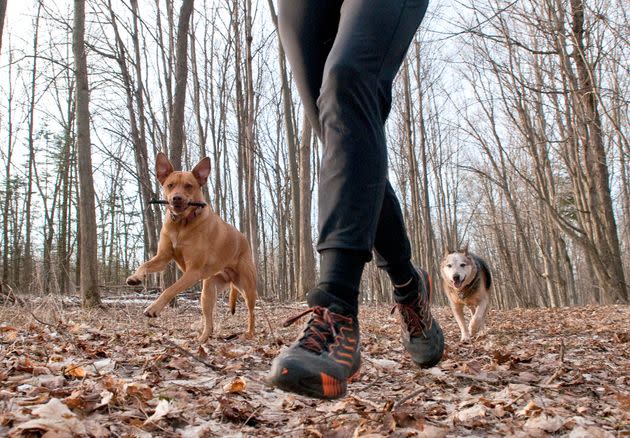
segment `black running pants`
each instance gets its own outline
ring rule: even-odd
[[[318,251],[333,249],[351,250],[364,254],[367,262],[375,249],[377,264],[386,270],[393,265],[410,264],[411,251],[399,203],[388,179],[387,153],[384,126],[392,104],[392,84],[414,35],[426,11],[428,0],[279,0],[279,31],[308,119],[323,145],[323,151],[320,172],[318,206]]]

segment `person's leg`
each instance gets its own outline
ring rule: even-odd
[[[312,315],[297,340],[279,354],[274,360],[268,378],[268,382],[284,390],[321,398],[336,398],[345,394],[348,377],[355,373],[360,367],[359,330],[356,314],[358,309],[351,304],[355,299],[354,288],[345,285],[354,284],[355,280],[349,279],[357,276],[346,260],[324,253],[321,260],[320,273],[320,282],[316,288],[310,291],[307,297],[310,307],[307,312]],[[279,28],[281,40],[291,67],[307,115],[315,133],[322,139],[317,104],[325,63],[336,36],[342,0],[279,0]],[[356,269],[359,280],[363,265],[362,261]],[[286,323],[291,323],[297,319],[293,318]]]
[[[352,298],[351,305],[355,310],[358,306],[358,288],[364,263],[369,260],[376,243],[376,236],[384,203],[397,203],[387,179],[387,154],[384,125],[391,106],[391,86],[409,45],[426,9],[427,0],[345,0],[342,5],[337,36],[326,62],[318,104],[323,145],[319,190],[319,235],[318,249],[322,254],[322,267],[335,267],[330,277],[336,282],[345,275],[345,287],[354,291],[345,295]],[[401,235],[399,251],[408,259],[410,255],[405,229],[400,215],[400,224],[384,221],[387,233]],[[413,272],[408,270],[400,276]]]
[[[361,266],[361,260],[369,260],[373,248],[379,254],[396,287],[394,295],[400,312],[403,331],[403,343],[415,363],[423,367],[432,366],[441,360],[444,344],[442,331],[430,313],[431,279],[425,271],[416,271],[411,264],[409,244],[399,204],[387,178],[387,152],[384,125],[391,108],[393,82],[415,33],[426,11],[428,0],[345,0],[342,5],[337,36],[326,62],[318,104],[324,146],[320,174],[319,231],[318,250],[322,251],[323,259],[335,255],[335,266],[344,268],[344,272],[356,272],[352,305],[357,307],[360,270],[353,271],[337,260],[350,260],[350,266]]]
[[[319,111],[317,107],[317,100],[319,96],[325,64],[334,42],[338,27],[341,5],[344,0],[326,0],[322,1],[306,0],[278,0],[278,21],[279,35],[295,81],[305,112],[314,131],[321,141],[321,129],[319,121]]]
[[[322,254],[320,285],[308,298],[312,315],[300,338],[273,361],[269,382],[283,389],[321,398],[334,398],[344,395],[348,377],[358,370],[360,362],[359,333],[356,319],[359,283],[364,263],[370,258],[387,184],[387,156],[383,124],[391,105],[391,85],[409,44],[426,8],[426,0],[347,0],[335,3],[341,6],[339,16],[326,9],[332,4],[316,0],[280,0],[280,34],[305,104],[307,113],[312,119],[319,109],[319,124],[313,123],[324,145],[320,174],[319,197],[319,250]],[[320,76],[315,63],[328,48],[328,33],[338,22],[338,28],[324,66],[317,106],[313,110],[312,101]]]
[[[325,64],[336,37],[340,16],[340,11],[343,0],[324,1],[300,0],[280,0],[278,17],[280,37],[292,70],[305,112],[316,135],[323,142],[319,111],[317,103],[321,88]],[[318,285],[306,295],[309,305],[327,307],[334,303],[338,305],[343,313],[356,315],[358,311],[358,286],[365,261],[365,255],[351,251],[320,251],[320,273]]]
[[[374,248],[376,265],[387,272],[395,288],[395,297],[397,302],[409,300],[408,294],[404,294],[400,291],[415,277],[416,271],[411,262],[411,246],[404,222],[401,208],[395,193],[389,181],[386,186],[385,194],[381,208],[375,239]]]

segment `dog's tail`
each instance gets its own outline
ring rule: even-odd
[[[229,304],[229,309],[232,315],[235,313],[236,304],[238,295],[238,291],[233,282],[230,286],[229,299],[228,298]]]

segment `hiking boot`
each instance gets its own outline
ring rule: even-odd
[[[397,303],[393,310],[398,309],[402,328],[402,342],[415,364],[423,368],[428,368],[434,366],[441,360],[444,348],[444,340],[443,333],[438,323],[432,316],[430,309],[432,290],[432,283],[430,275],[425,270],[420,270],[418,292],[417,297],[409,304]]]
[[[283,390],[307,396],[325,399],[339,398],[345,395],[348,379],[356,373],[360,367],[359,332],[358,322],[355,316],[345,316],[336,312],[336,305],[329,308],[313,307],[285,321],[284,326],[289,326],[306,314],[311,313],[311,317],[299,338],[275,358],[267,380],[271,384]]]

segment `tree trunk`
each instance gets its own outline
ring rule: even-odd
[[[42,6],[41,1],[38,5],[37,14],[35,20],[35,29],[33,43],[33,62],[30,89],[28,132],[28,155],[27,188],[25,206],[25,214],[26,232],[24,248],[24,271],[26,280],[34,278],[32,248],[32,216],[31,212],[32,204],[33,182],[33,176],[35,161],[34,130],[34,116],[35,112],[37,67],[38,55],[38,40],[39,22]],[[24,286],[28,287],[29,283]]]
[[[95,199],[91,153],[89,103],[89,91],[87,65],[84,36],[85,29],[85,0],[75,0],[73,39],[73,51],[75,64],[77,132],[76,136],[78,155],[80,190],[79,206],[80,212],[80,240],[81,254],[80,259],[81,273],[80,277],[82,301],[84,307],[91,307],[100,305],[100,297],[98,291],[97,236]]]
[[[5,188],[3,204],[3,231],[2,235],[3,239],[2,262],[2,279],[1,283],[5,285],[9,283],[9,232],[10,214],[11,206],[10,202],[13,196],[12,190],[11,179],[12,159],[14,147],[13,146],[13,99],[14,97],[13,84],[14,79],[12,75],[13,56],[9,51],[8,74],[8,98],[6,118],[7,118],[7,141],[6,156],[5,179]],[[2,0],[4,9],[6,7],[6,1]],[[0,29],[0,38],[2,33]]]
[[[142,202],[141,203],[145,237],[145,254],[152,256],[156,254],[157,250],[158,231],[153,207],[149,202],[154,197],[152,177],[149,171],[148,158],[148,151],[145,132],[145,112],[143,95],[142,68],[140,53],[138,29],[138,18],[137,0],[132,0],[131,3],[134,16],[132,38],[134,46],[135,70],[137,84],[133,84],[133,79],[127,66],[127,51],[118,30],[117,20],[110,0],[109,4],[110,16],[118,50],[116,59],[121,71],[122,80],[126,95],[130,129]]]
[[[8,0],[0,0],[0,52],[1,54],[2,42],[3,30],[5,18],[5,16]]]
[[[182,170],[182,157],[184,137],[184,119],[188,65],[188,36],[190,21],[194,6],[194,0],[183,0],[179,15],[176,54],[176,74],[175,79],[176,83],[173,104],[171,109],[170,138],[170,157],[174,167],[177,170]]]
[[[246,101],[245,112],[246,117],[245,130],[245,145],[246,191],[246,208],[248,219],[248,235],[253,255],[255,266],[258,267],[259,248],[258,239],[258,226],[256,196],[256,162],[255,158],[257,149],[254,131],[256,107],[254,89],[254,83],[252,63],[253,58],[252,51],[252,45],[253,41],[252,32],[252,9],[251,0],[246,0],[245,5],[245,47],[246,51],[245,62],[246,75],[245,80]]]
[[[299,180],[300,214],[299,218],[300,236],[301,236],[299,249],[301,265],[301,269],[299,273],[298,282],[299,297],[304,298],[307,292],[315,286],[316,279],[315,270],[315,259],[312,238],[311,207],[312,196],[311,185],[311,144],[313,140],[312,132],[312,128],[305,115],[303,121],[302,137],[299,152]]]
[[[415,46],[416,68],[416,84],[418,92],[418,111],[417,115],[418,123],[418,140],[421,156],[421,163],[422,167],[421,172],[422,179],[421,184],[422,203],[421,210],[423,218],[421,219],[424,226],[422,230],[423,253],[424,259],[417,261],[427,269],[433,278],[438,278],[439,267],[437,262],[437,258],[434,247],[434,239],[433,222],[431,217],[428,170],[429,163],[428,156],[428,145],[425,121],[426,116],[425,111],[425,99],[421,74],[422,64],[421,65],[420,43],[416,41]]]
[[[601,263],[594,266],[596,275],[608,302],[628,302],[628,290],[625,282],[616,222],[613,210],[606,153],[603,141],[602,128],[597,99],[597,86],[595,82],[595,72],[586,57],[584,20],[585,4],[584,0],[571,0],[573,56],[577,72],[577,89],[575,90],[578,121],[578,131],[584,152],[585,164],[588,189],[587,194],[595,232],[595,245],[598,249]]]

